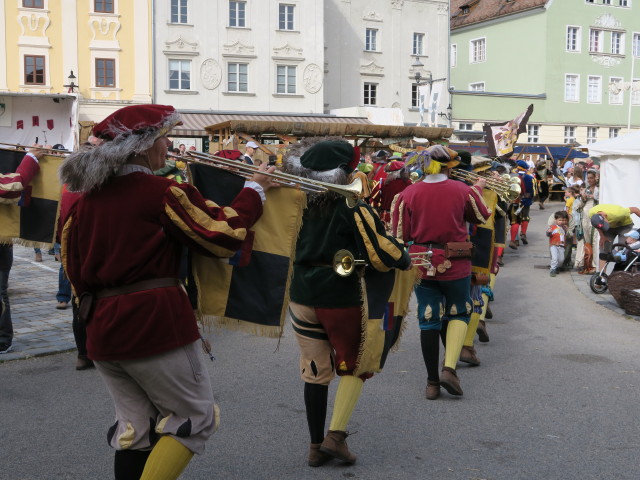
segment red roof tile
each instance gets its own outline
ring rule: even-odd
[[[499,17],[505,16],[539,7],[544,6],[549,0],[513,0],[509,1],[505,0],[451,0],[451,30],[465,26],[478,23]],[[463,15],[461,7],[468,7],[469,13]]]

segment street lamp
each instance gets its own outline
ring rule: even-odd
[[[67,85],[63,85],[63,87],[68,88],[68,93],[74,93],[74,88],[79,88],[79,85],[75,84],[76,77],[73,72],[73,70],[71,70],[67,80],[68,84]]]
[[[450,122],[451,122],[452,118],[452,106],[450,102],[446,109],[446,113],[444,112],[440,112],[438,115],[445,118]]]

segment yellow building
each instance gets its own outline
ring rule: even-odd
[[[5,31],[0,33],[0,49],[5,60],[0,60],[0,96],[5,93],[12,98],[14,114],[21,107],[18,100],[30,95],[63,98],[72,93],[77,97],[76,120],[86,127],[125,105],[136,103],[150,103],[152,98],[151,67],[151,0],[0,0],[0,25]]]

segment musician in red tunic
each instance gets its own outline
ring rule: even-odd
[[[417,300],[422,352],[428,375],[426,394],[427,400],[439,397],[441,385],[453,396],[463,394],[456,372],[456,366],[463,344],[471,312],[470,284],[471,274],[471,252],[467,222],[482,224],[489,218],[490,212],[483,200],[482,190],[486,182],[480,178],[473,187],[448,178],[449,169],[458,164],[457,153],[437,144],[418,156],[422,172],[427,174],[424,180],[409,186],[398,196],[392,214],[393,235],[409,245],[409,252],[430,252],[430,267],[421,267],[421,282],[415,289]],[[446,336],[445,359],[442,373],[438,372],[440,332],[442,328],[442,318],[449,317]]]
[[[200,253],[220,257],[231,257],[243,245],[249,229],[261,215],[265,191],[273,185],[267,177],[256,174],[228,207],[219,206],[201,196],[193,186],[153,175],[153,171],[163,167],[170,142],[166,134],[181,121],[173,107],[160,105],[135,105],[118,110],[94,127],[93,134],[106,141],[100,145],[85,148],[69,156],[60,168],[60,177],[70,191],[85,192],[70,208],[62,232],[62,259],[68,276],[80,301],[80,311],[87,322],[87,351],[106,384],[115,403],[116,422],[108,431],[108,442],[116,450],[114,467],[116,479],[177,478],[194,453],[202,453],[207,439],[217,429],[218,415],[206,367],[202,364],[197,323],[185,290],[178,281],[182,244]]]

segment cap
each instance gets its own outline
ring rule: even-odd
[[[603,231],[607,231],[609,228],[609,224],[602,215],[599,214],[595,214],[590,218],[592,226],[599,229]]]
[[[529,166],[525,161],[521,160],[517,160],[516,163],[517,167],[527,170],[529,169]]]
[[[246,145],[247,148],[251,148],[258,149],[259,147],[257,143],[252,141],[249,141]]]
[[[438,162],[444,165],[449,168],[452,168],[459,164],[460,162],[458,154],[455,150],[450,149],[441,145],[435,145],[427,149],[430,159]]]
[[[171,106],[154,104],[146,105],[133,105],[122,108],[116,111],[107,117],[101,122],[94,126],[92,133],[95,137],[111,140],[115,139],[117,136],[142,133],[152,130],[159,130],[155,136],[157,138],[165,134],[175,126],[182,124],[179,113]]]
[[[335,141],[322,141],[315,144],[306,151],[300,158],[300,162],[303,167],[318,171],[325,171],[340,168],[350,173],[355,169],[358,163],[360,154],[359,149],[355,148],[350,144],[344,141],[337,140]]]
[[[405,162],[401,161],[393,160],[385,167],[385,171],[390,172],[398,171],[402,169],[405,165]]]
[[[635,240],[640,240],[640,232],[639,232],[636,230],[632,230],[629,232],[624,234],[625,237],[627,237],[631,238]]]

